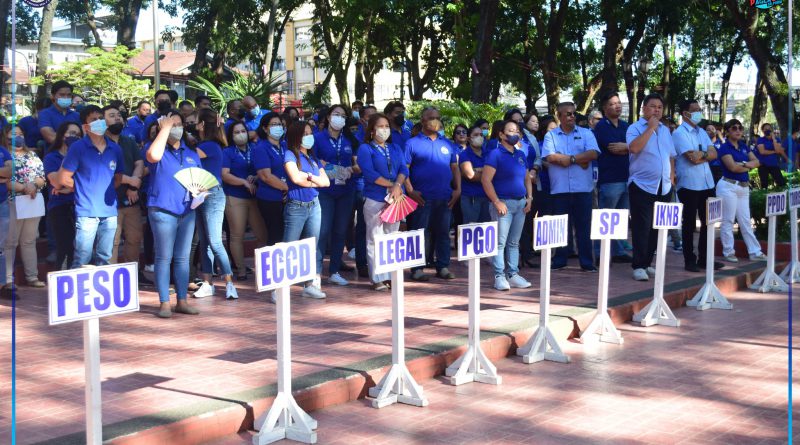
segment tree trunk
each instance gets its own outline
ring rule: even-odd
[[[358,56],[355,66],[355,74],[354,91],[354,95],[356,100],[363,101],[366,91],[366,83],[364,77],[364,72],[363,49]]]
[[[350,104],[350,100],[348,88],[347,75],[348,69],[352,59],[352,45],[350,45],[347,58],[343,65],[341,62],[334,68],[334,77],[339,96],[339,103],[349,107]]]
[[[534,7],[531,11],[537,30],[538,35],[534,42],[534,47],[536,51],[535,57],[541,60],[541,67],[543,71],[543,77],[549,112],[554,115],[559,101],[558,72],[558,64],[556,58],[557,51],[561,45],[561,37],[563,33],[569,2],[569,0],[549,0],[548,20],[544,20],[543,8]]]
[[[751,123],[748,136],[755,134],[757,134],[762,122],[766,116],[767,108],[767,92],[764,79],[759,70],[758,80],[757,81],[753,99],[753,106],[751,114]]]
[[[36,71],[36,75],[44,77],[45,84],[39,87],[37,93],[37,98],[43,98],[49,95],[50,80],[47,72],[51,42],[54,15],[58,4],[58,0],[54,0],[43,8],[37,52]]]
[[[499,8],[499,0],[481,0],[477,36],[477,40],[475,60],[477,65],[478,72],[473,77],[472,92],[471,96],[472,102],[479,103],[485,103],[489,101],[489,96],[492,80],[492,68],[493,40],[497,15]]]
[[[669,95],[669,84],[671,80],[672,65],[672,61],[670,57],[670,43],[669,36],[663,35],[661,41],[663,61],[663,65],[661,82],[659,88],[665,102],[665,108],[669,107],[670,102]]]
[[[121,16],[118,30],[117,31],[117,44],[126,46],[130,49],[136,48],[135,36],[140,12],[142,5],[142,0],[120,0],[118,10]]]
[[[636,122],[639,118],[640,104],[642,104],[648,84],[647,80],[649,72],[649,65],[651,61],[651,58],[657,42],[655,39],[648,39],[645,44],[644,49],[640,54],[640,63],[637,67],[637,76],[638,80],[637,84],[636,101],[639,105],[634,109],[634,113],[629,117],[631,122]]]
[[[271,75],[275,61],[272,57],[273,51],[273,47],[277,47],[278,44],[274,42],[275,32],[275,26],[278,4],[278,0],[271,0],[270,5],[270,10],[267,22],[267,39],[266,46],[263,53],[271,58],[265,61],[268,69],[267,70]]]
[[[720,95],[719,123],[725,123],[727,115],[726,112],[728,104],[727,98],[730,79],[742,41],[741,33],[736,39],[729,57],[725,73],[723,74],[722,79]]]
[[[291,17],[294,9],[289,9],[283,19],[275,35],[273,42],[272,48],[272,52],[270,56],[270,61],[269,65],[268,78],[272,78],[274,70],[274,62],[278,56],[278,48],[281,41],[281,36],[283,35],[286,25]]]
[[[532,71],[532,62],[530,53],[531,49],[530,16],[530,10],[528,9],[522,23],[525,34],[523,41],[523,54],[525,67],[524,88],[525,101],[524,99],[526,113],[530,113],[535,112],[535,99],[533,98]]]
[[[203,25],[203,30],[198,35],[197,47],[196,49],[194,62],[191,68],[191,73],[196,76],[199,72],[208,65],[207,59],[210,37],[216,21],[217,13],[217,8],[209,7],[207,11]]]
[[[5,57],[6,53],[5,49],[10,46],[11,42],[7,41],[9,19],[3,19],[0,23],[0,67],[5,67]],[[0,0],[0,14],[4,17],[10,17],[11,13],[10,6],[11,8],[11,0]],[[5,84],[5,75],[0,72],[0,95],[4,95],[6,87]]]
[[[227,54],[225,49],[215,52],[212,58],[211,65],[210,69],[213,71],[216,77],[216,81],[219,82],[221,81],[224,74],[224,67]]]
[[[92,33],[94,40],[94,47],[102,48],[103,44],[96,25],[94,11],[91,4],[89,0],[84,0],[84,5],[87,15],[87,25]]]

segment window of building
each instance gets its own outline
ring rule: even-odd
[[[273,70],[276,71],[285,71],[286,69],[286,60],[283,58],[276,58],[276,59],[273,63]]]
[[[314,64],[313,57],[311,56],[302,56],[301,58],[300,56],[301,68],[304,69],[312,69],[314,68]]]
[[[299,42],[301,41],[306,42],[311,40],[311,28],[307,26],[303,27],[299,27],[295,28],[295,40]]]

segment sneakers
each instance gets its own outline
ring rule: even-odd
[[[239,299],[238,294],[236,289],[232,281],[230,281],[226,283],[226,298],[229,299]]]
[[[455,278],[455,275],[451,272],[450,272],[448,268],[445,267],[438,271],[437,272],[437,277],[444,279],[450,280]]]
[[[372,289],[376,291],[385,291],[389,289],[389,287],[383,282],[379,282],[375,283],[372,283]]]
[[[430,277],[427,274],[426,275],[422,269],[417,269],[412,272],[411,276],[411,280],[421,282],[428,282]]]
[[[277,304],[277,290],[273,290],[270,297],[273,304]]]
[[[302,296],[311,298],[316,299],[326,299],[326,294],[320,290],[322,289],[312,285],[310,285],[305,287],[302,293]]]
[[[650,276],[654,276],[656,275],[656,271],[654,267],[647,267],[646,270],[647,275]]]
[[[191,295],[195,298],[203,298],[215,295],[214,294],[214,286],[207,282],[203,282],[201,286]]]
[[[328,280],[329,283],[341,286],[346,286],[350,283],[345,279],[337,272],[330,276]]]
[[[350,249],[347,255],[349,259],[354,260],[356,259],[356,250],[354,249]]]
[[[722,258],[726,261],[733,263],[738,263],[739,260],[738,259],[735,254],[729,254],[731,255],[726,255]]]
[[[504,275],[496,275],[495,278],[494,289],[502,291],[506,291],[510,290],[510,285],[508,281]]]
[[[753,254],[749,255],[750,262],[751,261],[767,261],[767,257],[764,253],[760,252],[757,254]]]
[[[154,273],[154,264],[148,264],[150,265],[145,265],[144,270],[145,272]]]
[[[518,274],[515,274],[507,278],[507,284],[514,288],[526,288],[531,287],[531,283],[526,280]]]
[[[637,281],[648,281],[649,277],[645,269],[639,268],[638,269],[634,269],[633,274],[633,279]]]

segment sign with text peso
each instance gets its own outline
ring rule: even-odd
[[[459,242],[458,253],[458,260],[462,261],[471,259],[496,256],[497,250],[497,221],[484,223],[468,224],[458,226],[458,238]]]
[[[135,311],[139,311],[138,280],[138,263],[119,264],[52,272],[48,273],[49,320],[49,324],[53,325]]]
[[[568,241],[567,237],[568,233],[568,215],[554,215],[548,216],[538,217],[534,219],[534,230],[533,237],[535,250],[541,250],[547,248],[553,248],[566,246]]]
[[[629,210],[601,209],[595,209],[592,211],[591,234],[591,239],[626,239],[628,234],[628,228]]]
[[[298,283],[309,281],[316,277],[316,238],[311,237],[302,240],[277,244],[256,249],[254,254],[255,258],[256,282],[258,293]]]
[[[418,230],[403,232],[397,232],[376,236],[375,241],[375,258],[374,273],[379,274],[425,265],[425,251],[424,230]]]

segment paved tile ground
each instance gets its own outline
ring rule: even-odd
[[[202,311],[198,317],[177,314],[170,320],[156,319],[158,299],[152,289],[141,291],[141,312],[106,318],[101,321],[101,373],[103,384],[103,423],[107,425],[134,418],[222,399],[275,382],[276,373],[274,308],[265,294],[255,294],[252,283],[238,284],[241,299],[227,302],[219,296],[191,302]],[[82,327],[80,323],[48,327],[46,291],[20,287],[21,300],[17,304],[17,355],[18,437],[22,445],[84,430]],[[391,307],[389,294],[372,292],[365,280],[354,280],[351,286],[342,288],[325,285],[329,298],[323,301],[300,298],[298,289],[293,289],[293,373],[297,377],[337,368],[391,353]],[[466,334],[466,269],[454,261],[453,268],[459,279],[447,282],[438,279],[426,284],[409,283],[406,289],[407,343],[408,349]],[[482,322],[484,330],[511,325],[533,318],[538,312],[538,269],[523,269],[523,274],[535,284],[532,289],[501,293],[484,287]],[[581,272],[572,259],[570,268],[552,274],[552,313],[575,306],[593,305],[596,299],[597,275]],[[628,265],[613,266],[610,297],[652,289],[652,283],[632,282]],[[8,437],[10,426],[10,368],[4,365],[0,371],[0,437]],[[10,301],[0,299],[0,363],[10,363]],[[668,284],[702,275],[683,272],[681,255],[668,252]],[[490,269],[485,262],[482,268],[484,285],[491,282]],[[770,325],[781,318],[775,314],[764,321]]]
[[[504,383],[498,387],[476,383],[453,387],[439,379],[423,382],[430,405],[424,408],[396,405],[376,410],[364,399],[310,413],[319,423],[318,444],[599,444],[779,444],[787,442],[787,344],[786,296],[741,292],[731,296],[735,311],[710,310],[701,312],[685,307],[675,311],[682,323],[681,328],[622,326],[625,346],[605,344],[586,346],[569,341],[564,349],[572,358],[570,365],[547,362],[526,365],[514,357],[496,363]],[[215,445],[252,444],[252,431],[211,442]],[[795,439],[800,439],[800,422],[795,422]],[[800,286],[794,286],[794,293],[800,293]]]

